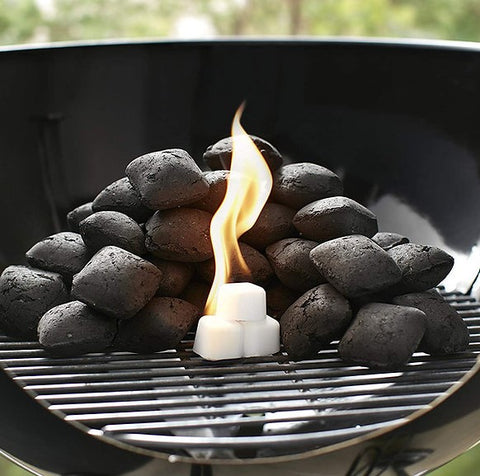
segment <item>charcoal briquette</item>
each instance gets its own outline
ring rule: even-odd
[[[313,357],[323,348],[333,340],[341,337],[352,319],[352,313],[348,300],[329,284],[323,284],[309,290],[296,300],[283,314],[280,320],[282,342],[288,355],[294,359]]]
[[[169,297],[155,297],[133,318],[120,323],[118,335],[115,341],[115,349],[139,353],[151,353],[175,348],[198,319],[199,315],[199,309],[185,300]]]
[[[91,215],[93,213],[92,202],[90,202],[79,206],[74,209],[67,214],[67,224],[70,231],[77,233],[79,233],[79,223],[84,219]]]
[[[318,285],[326,282],[326,280],[314,264],[310,258],[310,253],[319,243],[312,241],[299,238],[286,238],[270,245],[266,249],[266,254],[275,274],[282,283],[289,288],[297,291],[304,292]]]
[[[424,337],[420,346],[422,350],[432,355],[439,355],[450,354],[463,351],[467,349],[469,341],[469,331],[464,321],[457,311],[435,290],[429,290],[429,291],[417,293],[410,293],[395,297],[392,301],[395,304],[414,307],[424,312],[426,316],[427,325]]]
[[[165,260],[152,256],[146,258],[157,267],[162,272],[162,278],[156,293],[157,296],[170,297],[178,297],[183,292],[190,281],[194,273],[194,267],[189,263],[178,262]]]
[[[79,301],[73,301],[53,307],[43,315],[38,325],[38,334],[39,342],[49,353],[60,356],[75,356],[91,352],[103,352],[112,345],[117,329],[117,323],[110,318],[106,317]]]
[[[384,291],[401,280],[401,271],[391,256],[384,250],[370,239],[362,235],[349,235],[321,243],[310,252],[311,259],[320,272],[340,293],[349,298],[356,298],[370,294]]]
[[[348,235],[352,235],[356,234],[371,237],[377,233],[378,229],[376,216],[368,209],[354,200],[341,196],[335,196],[316,201],[305,206],[298,211],[293,220],[293,224],[305,238],[321,242]]]
[[[337,175],[325,167],[312,163],[296,163],[282,166],[274,173],[273,180],[273,186],[271,194],[271,199],[276,202],[284,204],[297,210],[312,202],[325,198],[343,194],[343,184]]]
[[[385,250],[387,251],[398,245],[409,243],[409,239],[406,237],[397,233],[389,232],[378,232],[371,238],[375,242]]]
[[[271,202],[267,202],[261,212],[257,220],[251,229],[242,235],[241,239],[246,243],[260,250],[264,249],[269,245],[284,238],[293,236],[297,233],[292,223],[293,218],[296,212],[293,209],[281,204]]]
[[[267,285],[265,289],[266,293],[267,311],[268,315],[274,318],[279,319],[288,307],[292,305],[299,297],[299,293],[293,291],[280,282],[277,278]]]
[[[205,179],[209,186],[209,190],[207,195],[199,201],[192,204],[191,208],[201,209],[210,213],[214,214],[221,204],[225,196],[227,187],[227,182],[229,174],[229,170],[216,170],[212,171],[203,172],[204,179]]]
[[[209,146],[203,156],[203,159],[212,170],[226,169],[230,169],[233,143],[231,136],[218,141],[214,144]],[[262,155],[269,167],[272,171],[281,166],[283,160],[278,150],[271,144],[265,140],[251,134],[249,137],[251,138]]]
[[[138,255],[142,255],[146,253],[144,233],[135,220],[122,213],[114,211],[101,211],[93,214],[82,221],[79,226],[80,233],[85,243],[90,250],[95,252],[106,246],[113,245],[131,252]]]
[[[69,294],[66,286],[60,274],[28,267],[11,265],[7,267],[0,276],[0,326],[9,334],[33,340],[37,338],[37,326],[40,319],[45,312],[51,308],[65,302],[69,299]]]
[[[416,308],[382,303],[371,303],[364,306],[359,310],[352,323],[340,341],[338,349],[342,359],[357,364],[380,369],[395,369],[407,363],[417,348],[425,332],[426,326],[426,318],[425,313]]]
[[[126,169],[126,174],[145,206],[153,210],[163,210],[191,204],[200,200],[208,194],[209,186],[200,169],[191,156],[185,151],[181,149],[169,149],[143,155],[130,162]]]
[[[109,185],[97,195],[92,204],[93,211],[115,211],[126,214],[139,223],[146,221],[152,215],[152,211],[141,203],[140,198],[127,177],[123,177]]]
[[[92,255],[85,244],[80,234],[71,232],[61,232],[45,238],[36,244],[26,252],[26,257],[28,262],[31,266],[48,271],[59,273],[69,282],[74,274],[78,273],[86,264]]]
[[[71,292],[72,296],[104,314],[117,319],[125,319],[134,316],[155,294],[161,281],[162,273],[157,267],[148,261],[120,248],[112,246],[107,246],[96,253],[83,269],[74,278]]]
[[[453,267],[454,261],[452,256],[437,247],[410,243],[398,245],[387,252],[396,262],[402,273],[402,281],[396,286],[398,290],[397,294],[426,291],[438,285],[448,274]]]
[[[270,264],[266,257],[256,249],[245,243],[239,242],[240,251],[246,263],[248,270],[243,269],[239,262],[232,258],[231,264],[231,270],[229,282],[251,282],[261,286],[267,284],[272,278],[274,273]],[[208,283],[212,283],[215,271],[215,263],[213,258],[209,260],[198,264],[197,263],[196,268],[199,276]]]
[[[146,248],[152,254],[160,258],[174,261],[189,262],[199,262],[207,260],[213,256],[213,251],[210,238],[210,223],[212,215],[206,211],[189,208],[178,208],[170,210],[157,211],[146,224]]]
[[[211,286],[202,281],[196,280],[191,280],[179,297],[193,305],[197,308],[202,312],[203,312],[207,301]]]

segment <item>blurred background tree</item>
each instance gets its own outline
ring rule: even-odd
[[[136,38],[211,38],[219,36],[273,36],[296,35],[396,37],[480,41],[480,0],[193,0],[0,0],[0,45],[43,42]],[[474,449],[442,468],[431,473],[435,476],[472,476],[480,474],[480,449]],[[29,473],[0,458],[0,476],[25,476]]]
[[[191,37],[289,35],[364,36],[435,38],[480,41],[480,0],[242,0],[0,0],[0,44],[121,38],[160,37]]]
[[[43,20],[41,12],[33,0],[20,0],[16,1],[0,0],[0,42],[4,44],[19,43],[32,41],[34,33],[38,26]]]

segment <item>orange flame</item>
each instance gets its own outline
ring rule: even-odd
[[[238,263],[244,270],[249,271],[240,251],[237,239],[254,225],[269,196],[273,181],[269,168],[257,147],[240,124],[240,119],[243,112],[244,103],[238,109],[233,120],[231,132],[233,143],[231,166],[224,200],[213,217],[211,222],[210,231],[215,260],[215,277],[207,301],[205,313],[211,315],[216,313],[218,290],[221,285],[228,282],[232,269],[232,263]]]

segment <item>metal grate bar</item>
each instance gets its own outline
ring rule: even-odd
[[[225,383],[229,381],[238,381],[238,377],[250,381],[261,381],[271,379],[292,379],[291,371],[302,371],[302,378],[325,378],[355,375],[367,375],[378,376],[386,372],[377,372],[358,366],[347,366],[338,359],[326,366],[321,362],[315,367],[314,362],[304,366],[294,364],[290,365],[279,364],[272,366],[258,364],[254,366],[247,364],[243,366],[200,368],[177,367],[178,362],[174,362],[173,367],[142,369],[138,369],[134,371],[109,370],[107,365],[104,372],[85,372],[86,368],[82,367],[73,367],[70,373],[57,373],[58,369],[47,367],[41,368],[35,365],[29,373],[28,369],[12,367],[7,369],[26,384],[33,383],[47,383],[52,381],[73,382],[86,381],[90,382],[120,379],[162,378],[162,381],[167,382],[169,378],[187,376],[193,379],[200,376],[202,380],[211,383]],[[408,365],[417,372],[443,371],[444,365],[442,361],[437,359],[425,359],[419,367],[418,361],[414,361]],[[449,370],[470,368],[471,364],[471,358],[464,358],[451,359],[448,366]]]
[[[112,422],[131,422],[132,420],[136,422],[146,422],[158,419],[172,419],[190,417],[210,417],[227,416],[233,413],[231,408],[200,408],[197,410],[189,410],[187,415],[183,409],[164,411],[142,411],[102,413],[82,414],[68,415],[65,419],[69,421],[85,422],[92,426],[105,425]],[[302,411],[306,410],[305,400],[301,404],[281,405],[275,401],[275,412],[292,411]],[[403,407],[399,407],[394,410],[390,409],[391,412],[408,414],[421,409],[425,406],[423,405],[406,405]],[[272,412],[272,406],[252,405],[248,409],[248,413],[265,413]],[[319,410],[325,410],[325,402],[310,402],[308,406],[308,410],[316,409]],[[333,402],[328,402],[328,407],[332,409],[338,406]],[[381,409],[375,408],[375,415]],[[356,414],[359,410],[350,413]],[[367,411],[371,413],[371,407]]]
[[[463,302],[468,302],[475,303],[475,299],[471,296],[467,295],[456,294],[458,293],[451,294],[447,293],[443,293],[444,298],[448,301],[451,302],[456,302],[458,303]]]
[[[198,395],[198,389],[194,387],[193,389],[186,388],[170,389],[156,389],[125,391],[114,390],[107,392],[63,393],[38,395],[36,399],[44,399],[54,403],[106,402],[116,401],[126,402],[143,398],[167,398]],[[414,392],[428,392],[435,391],[441,393],[457,382],[453,379],[448,381],[434,382],[423,384],[398,384],[392,385],[374,384],[367,385],[363,388],[359,386],[355,387],[356,395],[379,393],[383,395],[410,395]],[[282,392],[282,396],[286,399],[286,391],[295,390],[294,395],[298,398],[298,383],[287,383],[273,386],[259,385],[254,388],[248,387],[242,392],[246,395],[252,392],[271,391]],[[322,388],[318,386],[313,387],[308,386],[310,396],[317,394],[323,398],[347,396],[352,394],[352,387],[339,387],[333,390],[324,387],[317,393],[313,389]],[[205,387],[202,391],[202,396],[218,395],[218,389]],[[238,387],[229,387],[222,387],[223,396],[232,393],[238,393]],[[459,377],[464,373],[458,373]]]
[[[459,303],[455,302],[450,302],[450,305],[456,309],[457,311],[474,310],[478,310],[479,308],[478,303],[474,302],[473,303],[469,302],[463,302]]]
[[[340,378],[320,379],[309,381],[304,378],[302,382],[295,382],[287,375],[281,374],[270,380],[272,384],[264,385],[267,379],[250,379],[248,388],[256,388],[267,391],[277,389],[277,382],[284,380],[292,381],[295,388],[304,389],[314,387],[335,387],[359,385],[384,384],[392,384],[397,376],[400,382],[420,383],[442,381],[446,379],[450,380],[455,378],[459,379],[465,374],[465,369],[458,370],[446,370],[438,373],[420,372],[410,372],[406,375],[390,373],[384,374],[365,374],[370,375],[370,379],[362,379],[355,375],[345,375]],[[83,390],[87,391],[105,389],[131,389],[165,387],[183,387],[182,383],[177,380],[167,379],[151,379],[153,380],[101,382],[92,383],[86,382],[70,384],[34,385],[23,387],[27,390],[39,393],[46,391],[66,392]],[[214,385],[219,382],[211,379],[198,379],[189,379],[189,384],[194,386],[211,385],[218,390]],[[223,393],[223,384],[246,383],[241,377],[235,378],[221,380],[221,388]],[[249,387],[256,383],[259,387]],[[245,387],[242,391],[248,391]]]
[[[33,372],[40,372],[43,374],[51,374],[72,373],[78,375],[81,371],[83,375],[90,370],[94,371],[98,370],[102,371],[101,376],[107,371],[112,375],[125,375],[127,370],[134,369],[135,375],[142,375],[142,374],[166,376],[184,375],[186,370],[192,376],[197,375],[216,374],[224,372],[233,373],[242,373],[251,372],[252,370],[264,372],[284,370],[289,372],[298,370],[313,369],[317,369],[320,365],[315,362],[289,363],[261,363],[253,364],[247,363],[244,365],[216,366],[206,367],[194,361],[182,365],[182,361],[156,361],[145,360],[136,362],[125,361],[121,361],[114,364],[109,363],[101,364],[95,364],[89,363],[73,365],[64,365],[58,366],[44,365],[40,366],[36,365],[16,367],[15,365],[8,368],[18,376],[27,375]],[[337,359],[322,359],[321,367],[328,368],[333,368],[346,367]],[[98,375],[92,372],[88,375]],[[155,369],[151,370],[154,364]]]
[[[0,364],[19,375],[24,369],[27,373],[32,370],[45,371],[56,371],[98,370],[133,369],[142,368],[149,369],[153,366],[160,368],[173,368],[177,366],[185,368],[205,368],[205,362],[197,358],[193,358],[188,361],[180,361],[176,358],[165,359],[161,357],[161,353],[153,354],[152,358],[134,354],[121,355],[100,354],[94,357],[88,356],[81,358],[52,358],[45,354],[41,357],[20,357],[12,359],[0,359]],[[286,355],[271,356],[270,360],[254,363],[248,361],[248,365],[260,365],[270,363],[284,364],[289,371],[303,368],[334,367],[346,366],[338,358],[336,350],[322,354],[321,363],[317,360],[298,362],[290,362]],[[480,333],[476,333],[480,328],[480,319],[477,326],[473,323],[469,325],[471,333],[470,348],[480,350]],[[419,360],[430,360],[434,359],[425,354],[418,353],[413,356],[412,362]],[[450,359],[456,359],[458,355],[451,355]],[[224,364],[217,368],[227,368]],[[273,369],[279,369],[275,365]],[[248,368],[244,365],[242,369]],[[34,369],[35,365],[39,369]]]
[[[54,404],[50,406],[50,410],[58,410],[72,415],[81,414],[86,411],[93,411],[114,412],[120,409],[131,411],[150,410],[155,410],[160,407],[164,409],[181,407],[180,408],[183,413],[182,407],[197,406],[199,402],[188,399],[137,400],[138,401],[82,403],[72,404]],[[298,392],[291,394],[278,394],[279,399],[266,395],[255,395],[248,397],[226,397],[213,398],[203,397],[200,403],[203,406],[229,405],[241,403],[254,403],[266,402],[270,403],[276,401],[287,402],[291,400],[296,401],[300,399]],[[392,396],[376,398],[372,397],[372,401],[380,407],[385,404],[390,405],[399,405],[403,402],[419,401],[423,402],[430,401],[442,393],[425,393],[427,394],[402,395],[396,398]],[[328,405],[332,408],[341,404],[348,405],[353,403],[356,407],[359,403],[345,398],[339,403],[336,397],[328,399],[323,396],[322,392],[316,392],[308,391],[308,400],[321,399],[323,405]],[[267,406],[269,412],[272,406]]]
[[[285,447],[288,455],[294,447],[299,446],[304,450],[306,443],[310,443],[312,438],[312,434],[297,434],[266,436],[258,436],[253,443],[251,437],[238,436],[236,437],[217,437],[208,442],[208,439],[197,437],[173,437],[166,435],[148,435],[142,434],[128,433],[116,436],[120,440],[132,444],[137,444],[149,448],[156,448],[160,447],[175,450],[179,447],[184,448],[204,448],[208,449],[217,448],[235,448],[239,449],[257,447],[261,448],[266,446],[273,445],[280,448]],[[385,426],[383,422],[376,424],[366,425],[362,427],[355,427],[349,426],[345,428],[320,432],[314,436],[316,440],[319,444],[330,444],[361,435],[383,428]],[[397,420],[391,420],[390,424],[395,425],[400,424],[406,420],[399,419]]]
[[[177,422],[173,421],[148,423],[120,424],[111,424],[104,427],[104,431],[111,433],[135,432],[142,431],[142,433],[153,434],[163,431],[169,431],[173,429],[202,428],[207,428],[231,426],[232,422],[228,420],[215,418],[217,419],[195,420],[187,420],[183,419]],[[325,427],[329,424],[336,423],[338,419],[343,421],[351,418],[354,413],[357,425],[363,423],[363,421],[373,422],[370,409],[356,409],[355,412],[351,411],[344,411],[340,410],[333,413],[318,413],[310,415],[305,415],[301,418],[305,421],[312,421],[321,420],[321,424]],[[298,421],[298,416],[291,416],[273,417],[272,414],[267,416],[248,416],[242,417],[241,422],[242,426],[282,422],[294,422]],[[379,422],[387,420],[407,414],[414,409],[418,409],[423,408],[423,405],[411,406],[397,408],[380,408],[374,418]]]

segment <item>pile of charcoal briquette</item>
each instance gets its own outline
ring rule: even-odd
[[[203,172],[185,150],[173,149],[150,153],[134,159],[126,168],[126,176],[109,185],[91,202],[74,209],[67,216],[70,231],[54,234],[35,244],[25,255],[29,266],[8,266],[0,277],[0,326],[10,335],[27,339],[37,339],[50,354],[72,356],[88,352],[126,351],[146,353],[175,348],[201,316],[214,274],[213,253],[209,233],[210,222],[225,193],[233,141],[228,137],[209,147],[203,158],[211,170]],[[342,195],[343,185],[336,173],[313,163],[284,164],[279,152],[266,141],[252,136],[273,172],[274,182],[270,197],[254,227],[241,237],[240,249],[250,270],[247,274],[235,265],[231,281],[251,281],[266,288],[268,313],[280,320],[283,347],[292,359],[310,358],[334,340],[340,340],[339,351],[342,359],[376,368],[394,368],[405,364],[417,349],[437,356],[466,350],[469,339],[468,329],[459,315],[434,288],[450,272],[454,258],[438,248],[409,242],[407,238],[393,233],[379,232],[375,215],[362,205]]]

